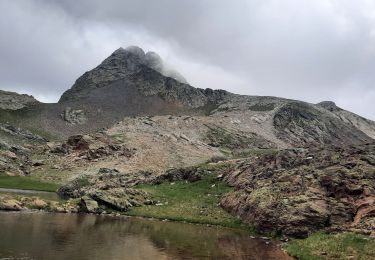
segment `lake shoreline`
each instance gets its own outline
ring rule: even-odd
[[[194,259],[198,258],[221,259],[245,259],[250,256],[260,259],[274,259],[291,260],[292,258],[285,253],[277,242],[262,238],[252,237],[245,231],[219,227],[210,227],[185,223],[163,221],[135,217],[86,214],[66,214],[50,213],[39,211],[22,211],[20,212],[0,212],[0,226],[2,233],[0,240],[0,258],[11,258],[23,256],[23,259],[50,259],[55,255],[54,259],[65,259],[66,253],[74,254],[72,259]],[[134,250],[135,245],[141,250]],[[39,237],[34,242],[34,236]],[[35,232],[28,232],[31,228]],[[146,258],[145,251],[149,251]]]
[[[247,233],[249,237],[257,238],[277,244],[278,247],[290,256],[300,259],[312,259],[313,257],[324,258],[325,254],[336,255],[341,255],[347,252],[352,252],[355,257],[363,255],[370,256],[375,253],[371,248],[375,248],[369,245],[375,245],[375,239],[357,233],[345,232],[327,233],[321,232],[315,233],[305,239],[291,239],[258,232],[252,230],[245,226],[228,226],[212,223],[202,223],[180,219],[165,217],[161,218],[142,215],[134,215],[116,211],[109,212],[93,213],[84,212],[80,208],[80,201],[77,199],[54,201],[43,200],[37,197],[26,197],[12,194],[10,195],[0,193],[0,213],[13,212],[25,213],[26,214],[31,213],[72,215],[89,216],[101,216],[116,219],[139,219],[152,221],[176,223],[180,223],[205,227],[210,227],[220,229],[224,229]],[[364,252],[359,250],[365,246],[370,249]]]

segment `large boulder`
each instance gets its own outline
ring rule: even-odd
[[[83,175],[76,178],[60,188],[57,193],[64,198],[80,198],[81,211],[93,213],[98,213],[101,207],[119,211],[127,211],[129,208],[146,204],[152,201],[150,196],[148,193],[132,188],[147,177],[141,173],[139,174],[130,174],[122,173],[115,169],[101,168],[96,175]]]

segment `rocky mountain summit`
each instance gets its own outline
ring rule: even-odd
[[[31,103],[15,111],[3,111],[2,121],[17,118],[16,126],[30,130],[41,129],[53,136],[63,138],[78,134],[89,133],[101,128],[108,128],[127,117],[138,116],[171,115],[192,116],[204,116],[208,118],[231,118],[221,125],[222,129],[242,128],[241,131],[254,134],[279,147],[306,146],[324,144],[358,144],[372,140],[375,136],[375,123],[371,121],[339,108],[333,102],[323,102],[316,105],[300,101],[271,97],[237,95],[223,90],[203,89],[192,87],[175,71],[168,69],[160,57],[154,52],[144,52],[140,47],[133,46],[126,48],[119,48],[98,66],[79,77],[71,88],[64,93],[57,104],[39,104]]]
[[[114,52],[97,67],[81,76],[69,90],[64,93],[60,99],[60,103],[84,98],[90,90],[104,87],[121,79],[131,79],[135,78],[137,80],[141,79],[139,73],[147,73],[150,78],[152,75],[152,71],[150,69],[161,74],[162,76],[176,80],[178,82],[169,82],[170,86],[177,83],[182,88],[187,82],[185,78],[176,71],[167,68],[167,67],[159,55],[154,52],[149,52],[145,53],[142,49],[136,46],[131,46],[125,49],[121,47]],[[166,86],[159,85],[157,89],[148,89],[144,86],[141,90],[144,91],[144,94],[149,95],[161,91],[165,91]],[[154,80],[163,81],[159,77]],[[154,82],[159,84],[164,82]]]

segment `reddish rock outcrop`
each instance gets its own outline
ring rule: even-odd
[[[237,189],[222,199],[221,206],[230,212],[241,217],[244,222],[252,224],[260,230],[275,232],[297,237],[306,237],[310,232],[322,229],[334,228],[344,230],[355,229],[370,234],[375,228],[375,167],[369,159],[375,154],[375,144],[367,144],[363,146],[332,148],[288,149],[277,153],[254,158],[250,158],[232,166],[224,175],[224,180]]]

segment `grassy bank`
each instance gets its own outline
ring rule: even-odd
[[[218,225],[237,228],[250,228],[242,224],[238,218],[232,216],[223,210],[218,204],[221,198],[224,194],[230,192],[231,188],[211,175],[205,177],[201,180],[192,183],[183,181],[172,183],[165,183],[158,185],[142,185],[137,188],[152,194],[155,199],[160,201],[159,205],[155,205],[136,207],[133,208],[126,214],[134,216],[139,216],[190,222],[191,223],[196,223]]]
[[[370,259],[375,259],[375,240],[366,236],[350,233],[329,234],[321,233],[315,233],[307,238],[300,240],[293,240],[288,243],[285,248],[290,255],[302,260],[331,259],[354,259],[358,260],[361,259],[365,260]]]
[[[0,188],[19,189],[30,190],[47,191],[54,192],[58,189],[60,185],[52,183],[44,182],[30,177],[18,176],[0,176]]]

